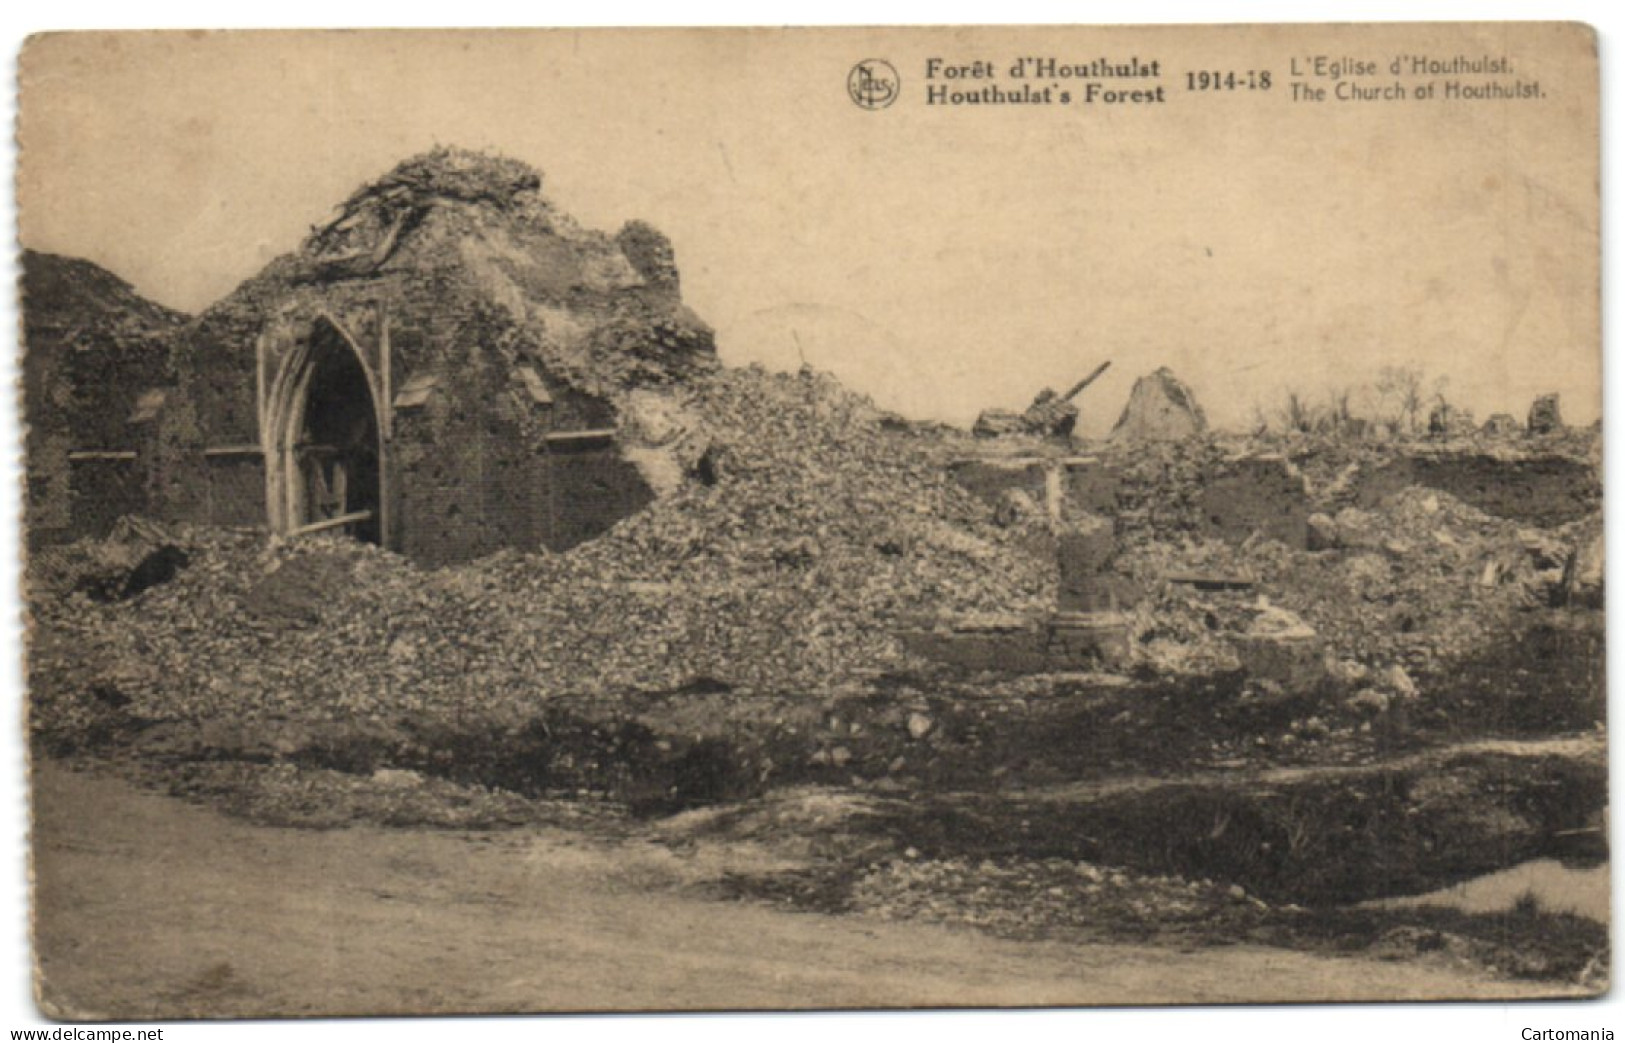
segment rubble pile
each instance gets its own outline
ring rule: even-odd
[[[1051,388],[1044,388],[1021,415],[1002,409],[984,410],[975,421],[971,433],[978,438],[1023,437],[1069,439],[1073,433],[1081,411],[1074,401],[1080,393],[1101,376],[1111,364],[1107,360],[1061,395]]]
[[[1557,603],[1566,563],[1574,552],[1582,522],[1552,530],[1537,529],[1487,515],[1445,493],[1412,486],[1391,495],[1370,512],[1347,507],[1333,518],[1337,546],[1313,555],[1313,563],[1283,559],[1265,568],[1283,584],[1282,602],[1300,613],[1339,647],[1362,651],[1367,661],[1398,661],[1425,672],[1474,652],[1515,629],[1514,613]],[[1299,573],[1296,581],[1286,578],[1292,569]]]
[[[170,537],[190,558],[171,580],[125,602],[37,598],[32,609],[43,625],[33,653],[34,691],[59,699],[71,717],[94,692],[116,692],[121,711],[141,719],[284,716],[333,720],[525,720],[541,702],[558,693],[673,688],[705,679],[737,688],[785,692],[823,690],[901,665],[902,652],[890,630],[899,616],[926,608],[958,612],[1041,611],[1054,599],[1052,570],[992,522],[992,509],[959,488],[914,445],[915,433],[886,430],[880,412],[827,377],[736,370],[690,386],[686,409],[706,419],[712,482],[692,481],[587,545],[556,557],[505,552],[466,566],[425,572],[389,552],[339,538],[308,537],[268,546],[251,534],[177,527]]]
[[[121,525],[113,539],[34,556],[35,691],[45,696],[37,724],[99,735],[123,717],[148,720],[243,715],[256,719],[522,721],[556,695],[669,690],[700,682],[781,695],[828,693],[909,664],[895,633],[922,618],[1043,616],[1055,606],[1055,568],[1024,526],[999,527],[996,508],[964,491],[939,464],[931,432],[900,426],[826,376],[731,369],[665,394],[705,452],[700,471],[599,539],[557,556],[505,552],[465,566],[426,572],[369,545],[318,536],[267,546],[255,535],[200,528]],[[1376,675],[1396,664],[1423,678],[1511,630],[1516,612],[1538,605],[1600,603],[1601,555],[1595,518],[1544,531],[1489,516],[1444,493],[1409,485],[1362,508],[1337,484],[1358,461],[1306,460],[1307,483],[1317,492],[1307,548],[1265,539],[1221,541],[1191,524],[1204,474],[1220,469],[1235,447],[1210,438],[1142,446],[1129,473],[1113,569],[1146,594],[1133,616],[1134,662],[1164,675],[1216,674],[1245,667],[1237,650],[1271,651],[1278,643],[1259,629],[1285,612],[1306,626],[1330,663]],[[157,553],[169,571],[148,590],[129,581]],[[1204,593],[1181,577],[1240,580],[1237,590]],[[1372,704],[1405,694],[1349,676],[1351,694],[1373,687]]]
[[[59,597],[78,592],[95,601],[113,601],[132,597],[171,578],[190,561],[185,551],[173,543],[165,529],[129,515],[116,521],[105,539],[84,538],[67,544],[44,547],[30,555],[27,582],[31,596]]]
[[[1269,907],[1237,885],[1139,873],[1131,870],[1057,859],[997,862],[960,859],[915,861],[901,858],[874,865],[853,887],[851,904],[854,909],[885,920],[910,919],[971,925],[1009,938],[1070,937],[1130,930],[1148,935],[1163,931],[1210,930],[1216,926],[1243,927],[1257,923]]]
[[[1397,663],[1422,674],[1437,671],[1516,630],[1517,613],[1576,599],[1594,603],[1599,597],[1581,576],[1598,577],[1595,517],[1549,531],[1525,527],[1486,514],[1442,492],[1409,485],[1367,510],[1352,506],[1311,517],[1312,549],[1289,547],[1275,540],[1254,540],[1235,545],[1198,536],[1137,542],[1119,556],[1118,567],[1150,594],[1137,613],[1137,647],[1143,659],[1166,673],[1210,672],[1236,668],[1232,646],[1270,604],[1298,615],[1311,627],[1330,656],[1372,666]],[[1187,575],[1242,578],[1251,585],[1245,592],[1205,593],[1167,579]]]
[[[281,259],[233,295],[246,304],[284,284],[329,283],[349,277],[389,273],[425,280],[426,296],[446,302],[466,296],[500,304],[505,312],[486,335],[499,351],[534,356],[549,374],[592,394],[616,397],[628,387],[691,378],[717,368],[711,328],[680,300],[672,245],[662,233],[642,221],[628,221],[615,236],[583,227],[542,193],[543,173],[512,158],[442,146],[402,162],[388,174],[355,190],[328,224],[312,232],[294,255]]]
[[[1205,486],[1223,470],[1225,459],[1232,454],[1226,443],[1210,437],[1182,440],[1150,440],[1113,451],[1110,457],[1121,484],[1116,497],[1116,527],[1120,537],[1129,543],[1177,540],[1202,529],[1202,502]]]
[[[40,423],[41,417],[65,410],[81,437],[108,424],[122,424],[127,417],[105,418],[93,413],[90,384],[116,375],[133,361],[160,375],[165,363],[165,339],[186,321],[186,316],[140,296],[125,280],[89,261],[29,250],[22,256],[22,285],[30,350],[24,369],[56,365],[61,354],[74,382],[67,387],[29,388],[30,423]]]
[[[512,565],[497,557],[469,571],[513,599],[534,601],[553,623],[537,626],[546,662],[579,662],[578,673],[606,685],[676,685],[701,675],[745,687],[820,686],[899,663],[895,639],[881,623],[922,611],[1039,611],[1053,595],[1052,570],[992,522],[992,510],[960,489],[911,446],[910,434],[883,431],[881,412],[825,375],[784,376],[743,369],[698,386],[686,410],[706,420],[717,481],[691,483],[573,554]],[[608,633],[627,635],[629,662],[618,662],[615,649],[570,642],[572,621],[601,618]]]

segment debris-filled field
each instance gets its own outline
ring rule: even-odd
[[[711,473],[565,555],[506,553],[435,571],[337,535],[268,542],[260,533],[126,521],[110,537],[38,552],[31,565],[33,732],[44,755],[114,762],[140,781],[274,825],[511,828],[562,824],[601,836],[650,835],[680,851],[745,845],[773,849],[772,868],[723,866],[703,892],[841,913],[955,923],[1013,938],[1138,939],[1185,945],[1252,941],[1318,950],[1465,961],[1492,973],[1598,986],[1607,956],[1603,924],[1541,909],[1538,895],[1505,913],[1373,909],[1368,900],[1424,892],[1536,858],[1599,859],[1605,790],[1599,528],[1595,513],[1541,527],[1486,513],[1445,490],[1408,482],[1365,494],[1358,478],[1413,459],[1586,459],[1590,438],[1483,446],[1292,444],[1250,447],[1213,438],[1105,450],[1098,460],[1122,462],[1113,568],[1142,598],[1128,613],[1129,649],[1114,661],[1019,673],[955,661],[955,639],[1017,639],[1057,598],[1056,551],[1074,520],[976,495],[952,478],[951,461],[973,445],[887,417],[825,377],[726,371],[693,390],[685,407],[707,420]],[[1198,505],[1212,476],[1240,451],[1280,458],[1305,489],[1304,543],[1205,531]],[[950,653],[938,659],[912,652],[907,634],[937,634]]]
[[[1179,953],[1241,945],[1444,968],[1494,990],[1521,981],[1566,994],[1607,987],[1607,914],[1531,888],[1495,909],[1453,906],[1449,888],[1533,863],[1580,875],[1607,862],[1600,430],[1565,427],[1556,398],[1538,399],[1524,424],[1500,414],[1479,428],[1440,401],[1427,421],[1297,411],[1245,434],[1210,430],[1193,391],[1164,369],[1139,379],[1110,439],[1079,437],[1076,399],[1106,367],[1019,413],[990,409],[969,432],[886,413],[827,374],[724,367],[647,315],[682,314],[667,242],[641,224],[613,239],[579,230],[537,200],[539,174],[435,152],[370,188],[253,292],[313,293],[329,280],[355,298],[435,235],[507,236],[474,281],[499,290],[503,355],[468,366],[511,375],[502,422],[536,440],[538,469],[485,453],[422,466],[491,473],[420,515],[474,549],[501,535],[504,548],[451,562],[391,528],[419,490],[389,486],[392,462],[309,445],[307,420],[344,382],[288,391],[281,463],[243,486],[240,463],[270,448],[197,446],[225,490],[307,481],[331,503],[292,499],[279,520],[236,526],[174,510],[130,511],[83,537],[35,546],[28,567],[30,730],[36,757],[135,782],[276,829],[568,835],[596,850],[656,849],[684,871],[662,878],[687,900],[746,903],[870,921],[922,922],[1014,942],[1153,946]],[[603,318],[614,343],[581,334],[582,397],[548,379],[524,340],[563,315],[541,277],[581,261],[602,299],[570,290],[575,327]],[[570,495],[640,493],[594,515],[603,531],[530,528],[507,483],[560,481],[578,464],[591,479]],[[381,416],[331,407],[371,437],[421,406],[428,425],[469,420],[436,375],[406,382]],[[310,346],[290,335],[288,371],[305,379],[349,348],[325,317]],[[153,460],[163,481],[185,484],[140,447],[77,455],[90,468]],[[362,502],[345,498],[357,475],[380,482]],[[181,392],[142,400],[173,410]]]

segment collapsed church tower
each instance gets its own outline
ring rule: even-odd
[[[458,150],[439,149],[407,161],[344,201],[335,219],[180,330],[171,351],[172,386],[162,392],[136,445],[146,477],[148,514],[227,526],[266,526],[280,535],[340,529],[430,565],[465,560],[508,547],[564,549],[599,534],[652,499],[658,482],[628,439],[628,405],[642,389],[657,392],[717,366],[712,331],[681,303],[671,243],[647,224],[630,222],[614,237],[580,228],[541,196],[541,174],[517,161]]]

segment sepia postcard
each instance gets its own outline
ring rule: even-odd
[[[49,1018],[101,1020],[481,1013],[1081,1006],[1597,997],[1609,988],[1597,36],[1580,23],[1134,27],[78,32],[31,37],[19,57],[19,172],[34,991]]]

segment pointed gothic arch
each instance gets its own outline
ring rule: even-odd
[[[384,410],[377,382],[355,340],[331,316],[318,316],[284,359],[269,389],[261,438],[266,460],[268,518],[272,531],[283,535],[331,529],[345,531],[367,542],[383,543],[386,526]]]

